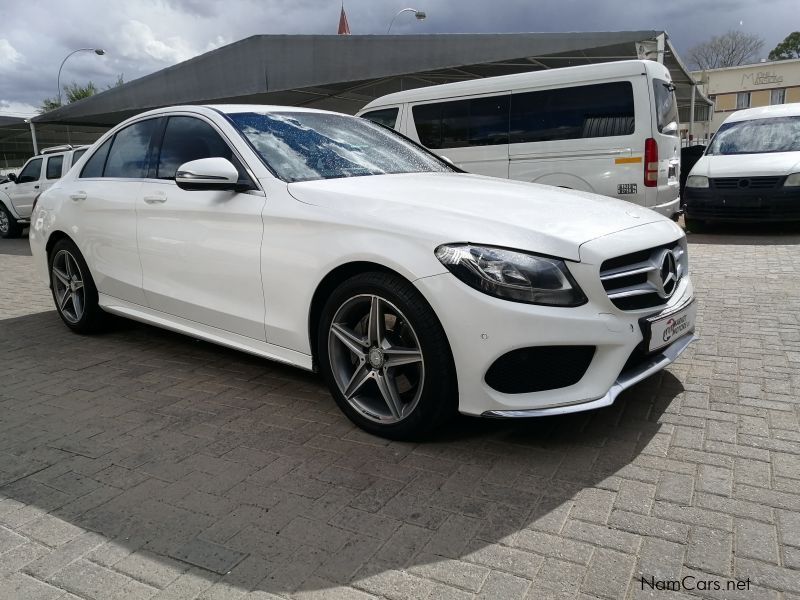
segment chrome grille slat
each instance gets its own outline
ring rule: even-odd
[[[666,304],[674,290],[687,271],[687,257],[684,238],[675,242],[609,259],[602,264],[599,275],[602,284],[610,300],[621,310],[635,310],[660,306]],[[669,272],[674,273],[674,279],[667,277],[663,279],[662,269],[671,261],[668,250],[674,259],[674,269],[670,266]],[[664,283],[669,281],[673,284],[668,287]]]

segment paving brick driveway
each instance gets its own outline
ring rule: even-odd
[[[429,444],[391,443],[362,434],[341,415],[319,380],[309,374],[136,323],[121,323],[104,336],[82,337],[68,333],[51,308],[49,295],[33,280],[26,240],[0,242],[0,598],[144,599],[149,598],[470,598],[684,598],[692,596],[800,600],[800,235],[766,234],[750,237],[726,235],[691,236],[690,253],[700,306],[700,341],[673,367],[623,394],[613,407],[588,414],[523,422],[459,420]],[[749,592],[641,591],[640,574],[663,581],[693,574],[700,581],[750,580]]]

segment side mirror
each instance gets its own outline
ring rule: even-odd
[[[17,178],[15,173],[9,173],[5,176],[7,177],[9,181],[16,183],[17,182]]]
[[[665,135],[671,135],[677,133],[678,129],[678,124],[674,120],[663,127],[661,133]]]
[[[204,190],[239,191],[243,188],[238,184],[239,176],[237,169],[229,160],[219,157],[212,157],[191,161],[183,164],[177,169],[175,181],[179,188],[186,190],[200,191]]]

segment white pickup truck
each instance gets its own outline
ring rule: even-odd
[[[29,224],[34,201],[37,196],[68,172],[89,147],[64,145],[45,149],[38,155],[29,159],[18,174],[9,173],[7,182],[0,184],[0,238],[18,238]]]

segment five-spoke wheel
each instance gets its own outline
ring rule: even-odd
[[[422,393],[424,381],[424,361],[417,336],[409,321],[397,307],[386,299],[374,294],[362,294],[347,300],[337,311],[329,328],[329,356],[333,374],[340,391],[353,408],[369,419],[382,423],[392,423],[400,421],[413,411]]]
[[[51,267],[54,296],[59,310],[63,317],[71,323],[78,323],[83,316],[85,304],[85,289],[80,268],[74,256],[67,250],[60,250],[53,258]]]
[[[338,404],[351,420],[368,431],[397,439],[413,439],[421,436],[455,411],[457,386],[451,352],[441,325],[433,311],[418,291],[404,279],[390,273],[373,272],[357,275],[343,282],[331,293],[323,310],[318,331],[318,364]]]

